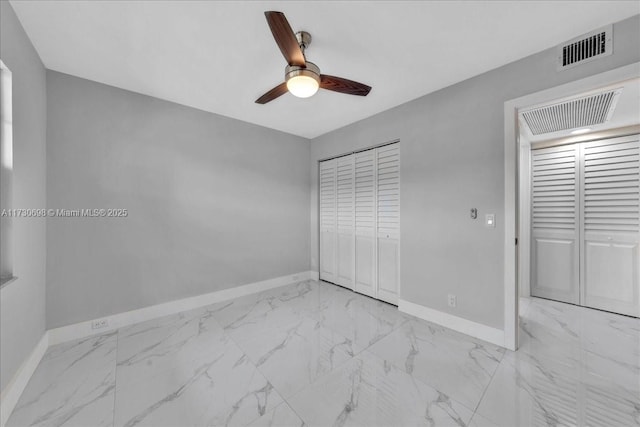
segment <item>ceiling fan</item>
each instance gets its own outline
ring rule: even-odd
[[[370,92],[371,87],[361,83],[335,76],[321,74],[318,66],[306,60],[305,55],[305,50],[310,44],[312,39],[310,33],[303,31],[294,33],[283,13],[275,11],[268,11],[264,13],[275,40],[288,64],[285,69],[285,81],[267,92],[254,102],[261,104],[265,104],[279,97],[288,91],[297,97],[306,98],[315,94],[319,88],[352,95],[365,96]]]

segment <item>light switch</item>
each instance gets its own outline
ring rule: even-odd
[[[486,214],[485,217],[485,226],[488,227],[495,228],[495,214]]]

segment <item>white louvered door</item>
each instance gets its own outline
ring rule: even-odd
[[[354,156],[350,155],[341,157],[336,159],[337,182],[336,186],[337,196],[337,275],[335,283],[353,290],[354,286],[354,237],[355,233],[354,220]]]
[[[638,134],[578,144],[532,150],[531,161],[532,180],[531,251],[531,295],[538,296],[638,317],[640,312],[640,143]]]
[[[376,177],[377,173],[376,162],[376,150],[370,150],[354,154],[355,160],[355,278],[355,291],[376,298],[376,243],[375,229],[376,225]]]
[[[378,285],[377,298],[393,304],[398,304],[398,294],[400,278],[400,156],[398,143],[376,149],[377,165],[377,270],[377,277]]]
[[[531,247],[531,295],[577,304],[579,303],[580,266],[579,247],[579,214],[578,145],[569,145],[542,149],[532,150],[531,157],[532,184]]]
[[[320,278],[393,304],[398,304],[400,276],[400,171],[399,146],[397,143],[325,161],[320,163]]]
[[[581,180],[584,193],[583,219],[582,230],[583,239],[582,254],[582,282],[581,293],[583,305],[634,316],[640,316],[640,254],[639,250],[640,230],[640,210],[639,206],[640,190],[639,162],[640,146],[638,135],[634,135],[583,144],[583,171]]]
[[[336,159],[325,161],[320,163],[319,180],[319,200],[320,210],[319,214],[320,224],[319,236],[320,240],[320,279],[335,283],[337,279],[337,253],[336,249],[337,239],[337,191],[336,186],[337,182]]]

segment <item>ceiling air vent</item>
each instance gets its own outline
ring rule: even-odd
[[[535,108],[523,111],[522,115],[533,135],[537,135],[571,129],[585,127],[604,123],[611,118],[618,98],[622,89],[616,89],[569,100],[558,103]]]
[[[613,25],[607,26],[578,37],[558,46],[558,70],[564,70],[575,66],[601,57],[611,55],[613,48]]]

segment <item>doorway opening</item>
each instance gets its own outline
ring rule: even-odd
[[[505,111],[505,346],[515,351],[518,346],[520,297],[541,296],[560,299],[563,292],[579,304],[628,314],[623,309],[605,304],[604,300],[627,300],[627,310],[640,315],[638,245],[640,216],[634,214],[638,204],[637,179],[637,136],[640,130],[638,109],[640,62],[506,102]],[[561,122],[562,109],[568,109],[570,118],[584,119],[587,114],[571,110],[570,101],[583,100],[572,105],[583,108],[584,99],[609,91],[614,95],[613,106],[600,122],[586,126]],[[624,289],[610,286],[613,272],[624,276]],[[627,180],[612,177],[628,173]],[[543,288],[554,288],[558,288],[545,295]],[[613,182],[621,183],[619,188]]]
[[[565,130],[552,132],[538,131],[540,120],[532,118],[528,113],[548,109],[547,105],[523,110],[519,114],[521,147],[520,178],[520,207],[522,254],[520,275],[521,295],[539,297],[636,317],[640,315],[640,261],[638,250],[640,235],[640,106],[638,102],[640,79],[632,79],[567,101],[557,100],[550,105],[560,107],[545,120],[552,124],[566,124],[566,111],[584,123],[567,126]],[[572,104],[580,105],[580,110],[572,111]],[[602,101],[607,97],[614,102]]]

